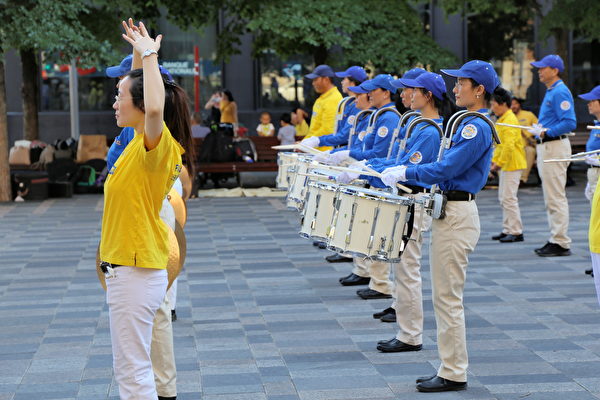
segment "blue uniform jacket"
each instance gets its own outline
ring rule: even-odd
[[[589,139],[588,140],[586,144],[586,151],[590,151],[600,149],[600,130],[591,130]],[[596,126],[600,126],[600,122],[598,121],[594,121],[594,125]]]
[[[119,157],[123,151],[127,146],[134,136],[134,129],[131,127],[127,127],[122,129],[121,133],[116,137],[107,154],[107,170],[110,171],[112,167],[116,162]]]
[[[362,148],[356,149],[351,149],[349,156],[359,161],[362,160],[388,156],[387,153],[393,132],[393,130],[397,127],[399,120],[399,116],[393,112],[390,111],[382,113],[375,122],[372,131],[370,129],[362,141],[363,145]],[[394,106],[394,103],[388,103],[382,107]]]
[[[331,146],[335,147],[347,144],[350,131],[354,122],[356,114],[360,111],[362,111],[355,106],[355,100],[349,100],[350,104],[347,103],[344,109],[343,116],[337,126],[337,130],[335,133],[319,137],[319,146]]]
[[[387,168],[399,165],[407,165],[407,166],[431,163],[436,160],[440,145],[441,140],[438,131],[432,126],[428,124],[422,123],[415,127],[398,162],[397,163],[395,158],[390,160],[380,159],[372,160],[375,162],[368,165],[380,173]],[[373,177],[360,177],[368,180],[372,186],[379,187],[386,187],[379,178]],[[405,182],[410,185],[430,188],[430,184],[411,179]],[[443,119],[439,118],[434,121],[441,127]]]
[[[395,159],[397,158],[400,147],[400,142],[406,135],[406,131],[411,122],[416,118],[421,116],[415,115],[410,117],[409,117],[407,122],[405,124],[400,130],[397,139],[393,145],[392,154],[391,152],[390,159]]]
[[[475,194],[481,190],[486,183],[490,167],[493,150],[492,143],[492,134],[490,126],[479,117],[469,117],[462,121],[452,139],[452,145],[444,154],[441,161],[425,164],[407,166],[406,177],[410,180],[414,180],[428,184],[434,184],[438,183],[442,191],[457,190]],[[488,113],[484,108],[480,113]]]
[[[332,150],[331,153],[333,153],[344,150],[357,150],[362,149],[363,145],[363,140],[366,135],[369,121],[371,114],[363,114],[357,123],[355,132],[352,138],[351,148],[348,149],[347,145],[337,148]],[[349,136],[348,139],[349,142]]]
[[[576,119],[572,94],[562,80],[558,80],[547,90],[542,103],[539,115],[539,123],[545,128],[549,128],[544,134],[551,137],[556,137],[570,132],[576,128]]]

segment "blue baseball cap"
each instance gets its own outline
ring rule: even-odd
[[[396,93],[397,88],[390,83],[394,80],[392,76],[388,74],[379,74],[372,79],[368,81],[362,83],[359,87],[361,87],[369,92],[379,88],[390,91],[392,93]]]
[[[319,65],[312,71],[313,72],[304,76],[309,79],[314,79],[318,77],[330,77],[334,78],[335,74],[331,67],[327,65]]]
[[[547,55],[539,61],[536,61],[529,63],[533,66],[539,68],[549,67],[558,69],[560,73],[564,71],[564,63],[562,59],[559,55]]]
[[[352,66],[350,67],[344,71],[338,72],[335,73],[336,76],[340,78],[350,77],[356,80],[361,83],[367,80],[368,77],[363,67],[357,66]]]
[[[405,72],[401,79],[414,79],[416,78],[427,71],[422,68],[414,68],[410,70],[406,72]],[[400,81],[400,79],[397,79],[392,81],[392,85],[398,88],[404,88],[404,87]]]
[[[590,92],[578,95],[578,97],[582,99],[587,101],[600,100],[600,85],[599,85],[595,87],[590,91]]]
[[[366,84],[368,85],[371,80],[366,80],[358,86],[352,86],[348,87],[348,90],[354,93],[363,94],[368,93],[371,91],[367,89],[366,90],[364,85]]]
[[[431,72],[426,72],[421,74],[414,79],[407,79],[403,78],[399,79],[400,83],[405,87],[414,88],[424,88],[429,91],[431,91],[434,96],[443,101],[443,94],[446,93],[446,86],[444,80],[441,75]]]
[[[440,71],[447,75],[458,78],[470,78],[484,86],[486,92],[491,93],[500,85],[500,81],[496,72],[491,64],[487,62],[479,60],[473,60],[466,63],[459,69],[443,69]]]
[[[106,76],[113,78],[118,78],[127,74],[131,70],[132,64],[132,60],[133,56],[130,54],[124,58],[118,66],[114,66],[106,68]],[[169,81],[173,81],[173,78],[168,70],[160,65],[159,64],[159,69],[162,74],[166,75]]]

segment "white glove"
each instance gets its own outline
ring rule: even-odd
[[[595,166],[600,166],[600,158],[599,160],[598,156],[592,155],[589,155],[585,156],[585,161],[588,165]]]
[[[400,166],[388,168],[383,171],[381,179],[384,184],[390,187],[395,187],[396,183],[400,181],[406,181],[406,170],[407,166]]]
[[[314,136],[312,137],[306,138],[301,141],[300,143],[305,146],[309,147],[314,148],[319,146],[320,141],[319,137]]]
[[[535,137],[539,137],[541,133],[543,133],[545,130],[541,124],[535,123],[537,124],[533,124],[531,128],[527,129],[530,133],[532,133]]]
[[[366,164],[366,160],[362,160],[354,163],[349,166],[349,168],[357,171],[356,173],[347,171],[344,172],[337,177],[336,176],[336,181],[339,183],[347,184],[354,180],[359,178],[361,172]]]
[[[592,188],[592,187],[589,182],[586,185],[586,187],[584,193],[585,196],[588,201],[592,201],[594,195],[594,191]]]
[[[323,163],[327,162],[328,159],[330,155],[330,150],[322,152],[320,154],[314,155],[316,156],[312,159],[315,161]]]
[[[344,160],[348,158],[349,156],[350,151],[348,150],[345,150],[330,154],[327,160],[328,163],[333,165],[337,165],[341,164]]]

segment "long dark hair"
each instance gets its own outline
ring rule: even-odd
[[[430,94],[431,99],[433,99],[433,105],[437,110],[439,114],[443,119],[443,127],[446,128],[446,125],[452,115],[458,111],[458,108],[452,100],[448,97],[446,93],[442,93],[442,99],[440,99],[431,92],[424,88],[415,88],[421,91],[424,95]]]
[[[230,102],[234,102],[235,101],[233,96],[230,90],[226,89],[222,89],[222,91],[221,92],[227,97]]]
[[[162,78],[165,89],[165,103],[164,107],[163,118],[168,128],[172,135],[180,144],[184,149],[183,161],[192,177],[194,176],[194,165],[195,155],[192,135],[191,132],[189,100],[185,91],[173,81],[169,80],[167,76],[162,74]],[[131,80],[130,92],[134,106],[145,112],[143,94],[143,69],[137,69],[131,71],[126,74]]]

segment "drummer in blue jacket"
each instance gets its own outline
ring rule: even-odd
[[[342,78],[342,91],[352,98],[345,103],[342,116],[336,125],[336,131],[328,135],[312,137],[304,139],[301,143],[306,146],[314,148],[322,146],[331,146],[335,147],[347,144],[350,131],[354,122],[355,115],[360,111],[356,106],[355,102],[356,92],[350,91],[349,88],[357,86],[367,80],[367,75],[363,67],[357,66],[352,66],[344,71],[334,73],[336,76]],[[344,98],[342,101],[348,100]]]
[[[370,102],[377,110],[389,107],[390,111],[382,113],[368,130],[364,137],[358,137],[362,145],[360,148],[354,148],[350,150],[339,151],[330,155],[328,162],[332,164],[339,164],[343,161],[349,158],[356,160],[362,160],[386,156],[393,132],[397,127],[399,120],[399,116],[396,110],[395,105],[391,98],[398,89],[390,83],[394,80],[389,74],[381,74],[370,80],[365,82],[357,87],[352,87],[348,89],[357,93],[368,93]]]
[[[436,392],[462,390],[467,389],[467,373],[468,361],[463,300],[463,293],[469,254],[474,250],[480,235],[480,227],[478,211],[474,200],[476,195],[486,183],[493,151],[492,142],[492,128],[482,117],[472,116],[462,120],[452,138],[452,145],[444,154],[443,159],[432,163],[394,167],[383,171],[382,181],[388,185],[414,180],[428,184],[438,184],[447,198],[444,219],[433,219],[430,252],[430,262],[434,311],[436,319],[438,354],[442,362],[436,374],[417,379],[417,390],[424,392]],[[505,93],[491,64],[474,59],[457,70],[441,70],[445,74],[458,78],[454,91],[457,105],[471,111],[487,113],[487,105],[493,93]]]
[[[586,156],[586,162],[589,167],[587,173],[588,182],[586,186],[585,193],[586,198],[590,201],[592,200],[600,174],[600,161],[598,158],[599,154]],[[589,93],[585,93],[578,96],[580,98],[588,102],[588,112],[595,117],[594,124],[596,126],[600,126],[600,84],[592,89]],[[586,152],[588,152],[600,149],[600,129],[592,129],[586,145]]]

